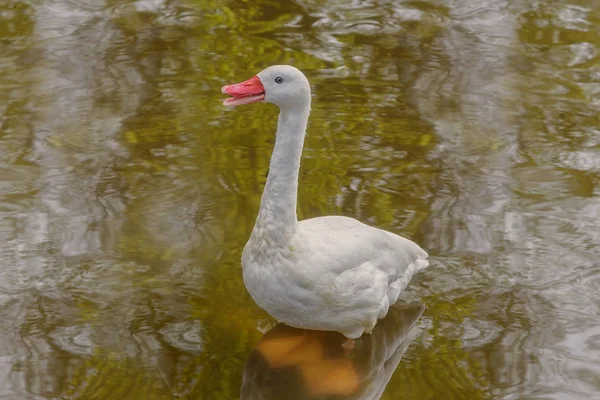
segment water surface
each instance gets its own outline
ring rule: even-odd
[[[313,85],[313,105],[301,171],[298,214],[301,219],[327,214],[347,215],[416,240],[431,254],[431,267],[414,279],[402,302],[416,301],[427,307],[393,357],[394,368],[381,386],[381,399],[588,399],[600,397],[600,35],[600,5],[593,1],[561,0],[297,1],[130,0],[7,0],[0,4],[0,395],[7,399],[238,399],[255,371],[256,345],[276,323],[253,303],[241,281],[240,254],[253,226],[268,168],[277,111],[273,105],[256,104],[230,110],[221,106],[220,86],[244,80],[273,63],[293,64],[305,72]],[[366,364],[356,357],[353,365],[365,374]]]

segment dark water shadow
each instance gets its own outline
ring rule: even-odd
[[[350,354],[345,353],[341,346],[345,339],[341,334],[334,332],[321,332],[298,329],[279,324],[264,335],[254,349],[248,360],[244,371],[241,392],[241,400],[260,399],[360,399],[379,399],[409,345],[417,335],[417,330],[413,328],[425,309],[421,303],[408,305],[397,305],[389,310],[388,316],[377,325],[371,335],[366,335],[356,342],[356,346]]]

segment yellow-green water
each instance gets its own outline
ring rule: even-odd
[[[431,267],[412,280],[403,302],[418,301],[426,306],[383,393],[381,399],[600,399],[600,2],[562,0],[298,1],[106,0],[2,0],[0,8],[0,399],[237,399],[244,379],[252,379],[257,354],[252,349],[275,322],[252,302],[241,281],[240,254],[253,225],[268,168],[277,111],[273,105],[255,104],[230,110],[222,107],[221,85],[243,81],[271,64],[290,63],[305,71],[313,86],[313,106],[300,175],[299,218],[341,213],[414,239],[431,254]],[[279,399],[300,398],[296,387],[278,382],[277,373],[270,383],[256,381],[248,398],[274,384]],[[368,367],[361,357],[350,358],[363,373]]]

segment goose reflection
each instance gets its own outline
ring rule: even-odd
[[[280,324],[276,326],[264,335],[256,346],[248,360],[244,372],[241,393],[241,400],[296,399],[359,399],[372,400],[379,399],[408,346],[418,334],[413,327],[424,311],[424,306],[420,304],[401,305],[397,304],[389,310],[385,319],[379,322],[371,334],[362,337],[351,352],[346,351],[341,347],[345,339],[340,333],[311,331],[293,328]]]

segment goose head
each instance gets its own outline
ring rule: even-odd
[[[246,81],[237,84],[227,85],[222,88],[222,93],[233,96],[225,100],[223,104],[227,106],[235,106],[263,101],[277,105],[280,109],[297,108],[304,107],[310,103],[310,85],[306,77],[301,71],[294,67],[286,65],[275,65],[265,69]]]

